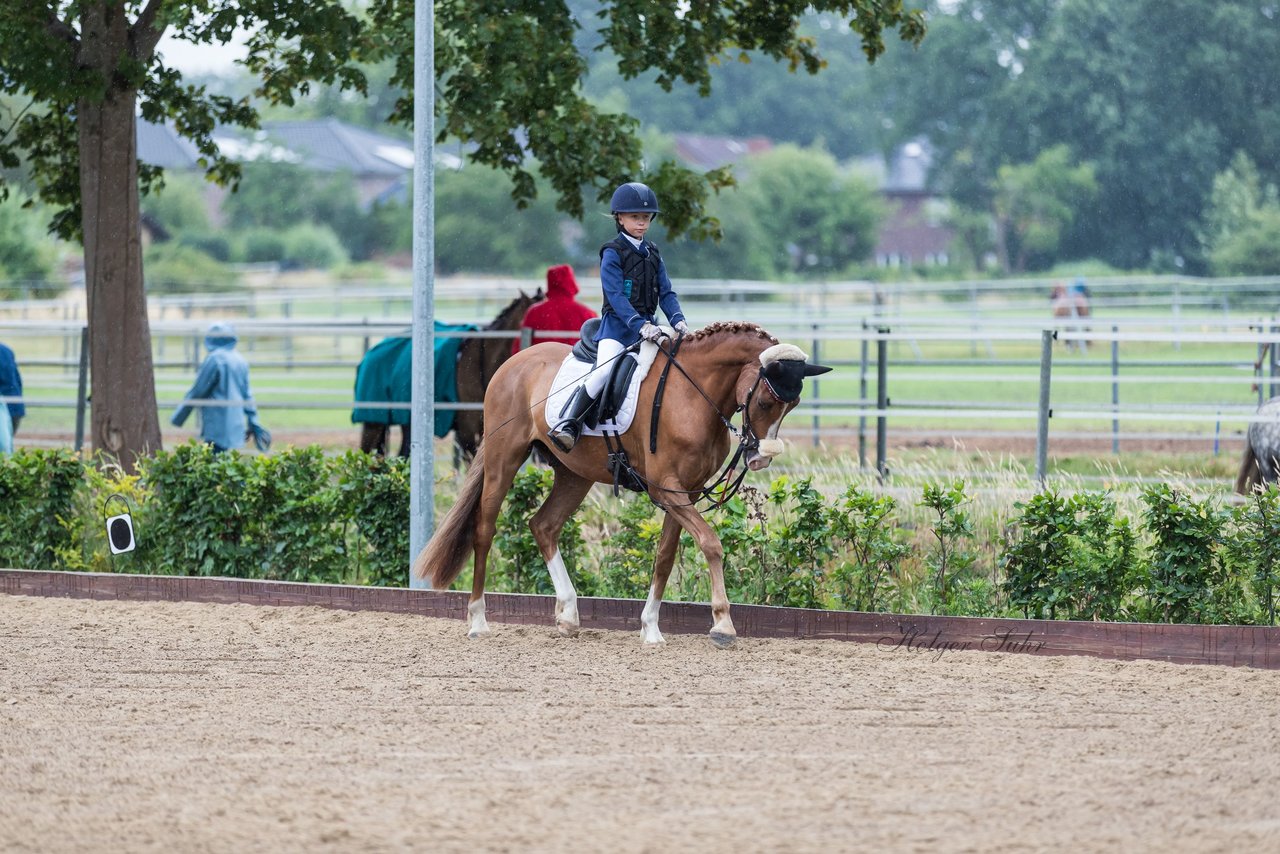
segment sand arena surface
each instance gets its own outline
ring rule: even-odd
[[[488,641],[467,641],[464,623],[381,613],[175,603],[104,602],[0,596],[0,851],[631,851],[1084,850],[1275,850],[1280,841],[1280,803],[1273,784],[1280,745],[1280,671],[967,652],[917,653],[849,643],[743,639],[733,651],[716,651],[705,637],[669,635],[665,647],[644,648],[637,633],[586,632],[576,640],[559,639],[552,628],[497,625]]]

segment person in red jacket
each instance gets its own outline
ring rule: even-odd
[[[579,330],[586,321],[599,315],[595,310],[579,302],[574,297],[580,291],[572,269],[568,264],[549,267],[546,274],[547,298],[529,307],[522,321],[522,328],[544,331],[562,331]],[[556,337],[534,336],[533,345],[553,340],[572,346],[579,338],[575,335],[570,337]],[[518,337],[513,343],[512,354],[521,350],[521,341]]]

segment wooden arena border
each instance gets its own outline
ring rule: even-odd
[[[1126,660],[1146,660],[1280,669],[1280,627],[1180,625],[972,618],[831,611],[734,604],[733,619],[741,637],[824,639],[873,643],[888,653],[938,658],[955,649],[1046,655],[1079,655]],[[353,611],[371,610],[457,619],[462,632],[467,594],[462,592],[264,581],[227,578],[156,576],[0,569],[0,594],[134,601],[176,601],[283,606],[313,606]],[[486,612],[491,621],[552,626],[554,610],[553,596],[486,593]],[[638,631],[642,601],[585,597],[578,601],[583,629]],[[662,605],[662,630],[669,633],[706,634],[712,622],[708,604],[667,602]]]

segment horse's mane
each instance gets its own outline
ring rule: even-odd
[[[716,321],[686,336],[685,343],[698,342],[724,335],[754,335],[767,341],[772,344],[778,344],[778,339],[756,324],[744,321]]]
[[[534,295],[528,295],[521,291],[518,296],[499,313],[495,319],[486,326],[485,330],[505,330],[512,329],[518,326],[528,308],[535,302],[542,298],[542,292],[540,287]]]

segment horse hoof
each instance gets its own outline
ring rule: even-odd
[[[724,649],[731,648],[735,643],[737,639],[736,635],[724,634],[726,633],[714,631],[710,633],[710,639],[717,648]]]
[[[563,637],[575,637],[579,634],[580,626],[558,621],[557,620],[556,627],[559,635]]]
[[[475,639],[486,638],[491,635],[491,630],[487,629],[469,631],[468,636],[469,639]]]

